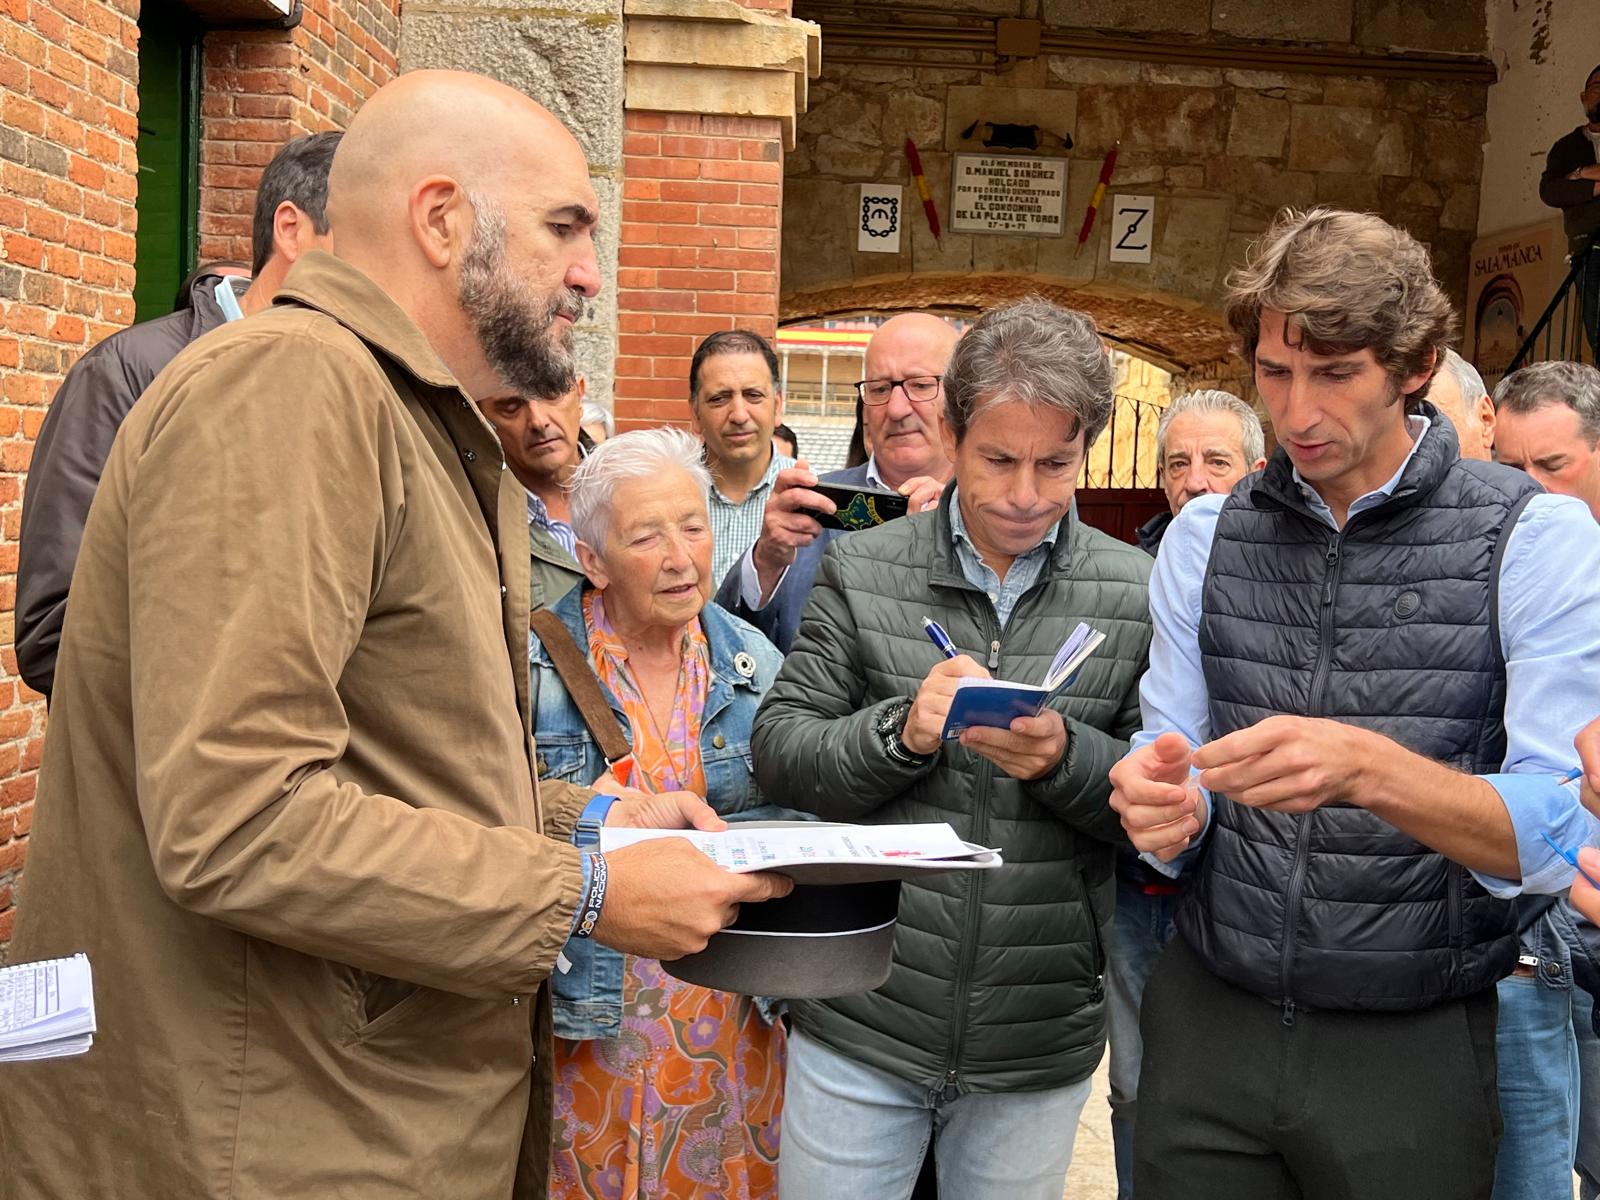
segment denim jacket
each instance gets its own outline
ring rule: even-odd
[[[750,735],[757,706],[776,675],[783,658],[770,642],[750,625],[713,604],[699,614],[711,655],[711,671],[701,731],[701,750],[709,804],[728,820],[804,819],[804,815],[766,804],[753,776]],[[539,777],[587,785],[606,771],[606,762],[537,636],[530,635],[531,690]],[[622,1031],[623,954],[588,939],[572,938],[564,949],[572,969],[552,975],[555,1034],[569,1040],[611,1038]],[[587,583],[568,592],[552,608],[585,653],[589,644],[581,606]],[[625,734],[632,733],[619,703],[602,682],[601,688]]]

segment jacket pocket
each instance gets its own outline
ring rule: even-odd
[[[1086,871],[1080,869],[1079,873],[1084,907],[1089,919],[1094,975],[1090,985],[1090,1002],[1098,1002],[1104,997],[1104,975],[1107,961],[1101,931],[1100,917],[1094,902],[1094,885]]]
[[[1453,861],[1447,864],[1446,881],[1447,897],[1448,930],[1450,941],[1450,949],[1459,954],[1463,949],[1463,918],[1462,907],[1464,882],[1463,869]]]
[[[552,779],[584,785],[601,773],[600,769],[589,770],[589,744],[586,739],[572,739],[536,734],[536,773],[539,780]]]
[[[356,971],[357,999],[356,1023],[343,1040],[348,1045],[363,1043],[404,1021],[427,1007],[442,993],[398,979]]]

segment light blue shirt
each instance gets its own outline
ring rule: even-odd
[[[959,488],[955,487],[950,502],[950,517],[957,558],[966,581],[987,594],[995,608],[1001,627],[1005,627],[1018,601],[1038,580],[1048,564],[1054,546],[1057,526],[1051,527],[1042,540],[1030,550],[1013,560],[1003,580],[985,563],[968,535],[961,512]]]
[[[1500,794],[1514,827],[1522,876],[1520,882],[1472,872],[1486,890],[1499,897],[1564,891],[1575,873],[1540,837],[1541,830],[1563,845],[1600,844],[1600,823],[1577,802],[1579,784],[1561,781],[1579,763],[1572,739],[1600,710],[1600,529],[1584,504],[1574,498],[1537,495],[1524,508],[1508,540],[1500,571],[1500,633],[1506,666],[1507,689],[1504,720],[1508,740],[1502,773],[1482,776]],[[1207,494],[1186,504],[1165,534],[1150,584],[1150,608],[1154,630],[1149,669],[1141,681],[1142,730],[1131,740],[1134,750],[1170,730],[1180,733],[1197,747],[1211,739],[1209,705],[1198,640],[1203,581],[1224,496]],[[1415,444],[1391,480],[1351,505],[1349,517],[1378,505],[1394,491],[1429,421],[1415,416],[1407,421]],[[1330,509],[1296,471],[1295,480],[1312,511],[1331,528],[1339,528]],[[1142,855],[1155,868],[1175,877],[1209,830],[1209,824],[1172,865]]]
[[[239,302],[240,292],[235,290],[235,282],[243,288],[249,288],[250,278],[225,276],[219,279],[213,294],[224,316],[225,322],[231,322],[242,319],[244,315]]]

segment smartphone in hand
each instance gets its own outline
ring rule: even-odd
[[[824,527],[844,531],[852,531],[871,528],[906,515],[908,510],[908,498],[896,492],[857,486],[819,483],[810,489],[828,497],[835,503],[837,510],[834,514],[825,514],[812,510],[805,510]]]

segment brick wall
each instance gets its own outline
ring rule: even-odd
[[[614,412],[621,430],[687,421],[687,372],[693,349],[706,334],[739,326],[772,337],[776,332],[782,167],[781,130],[778,121],[629,111],[625,120],[622,225],[618,278],[618,350]]]
[[[132,320],[137,58],[136,0],[107,4],[81,0],[0,0],[0,648],[0,946],[10,936],[14,884],[24,855],[44,728],[43,703],[18,678],[13,644],[16,561],[23,479],[48,402],[66,369],[85,348]]]
[[[251,217],[260,170],[287,140],[307,133],[346,127],[363,100],[398,72],[399,0],[306,0],[301,24],[292,31],[242,33],[221,31],[209,34],[204,43],[201,152],[200,259],[251,260]]]
[[[17,540],[31,448],[61,377],[84,350],[132,321],[135,272],[138,0],[0,0],[0,648],[0,958],[12,930],[14,888],[23,863],[44,730],[44,703],[19,680],[13,648]],[[363,100],[397,71],[399,0],[306,0],[303,24],[291,31],[208,33],[203,47],[201,257],[250,259],[250,215],[259,171],[283,142],[302,133],[344,125]]]

